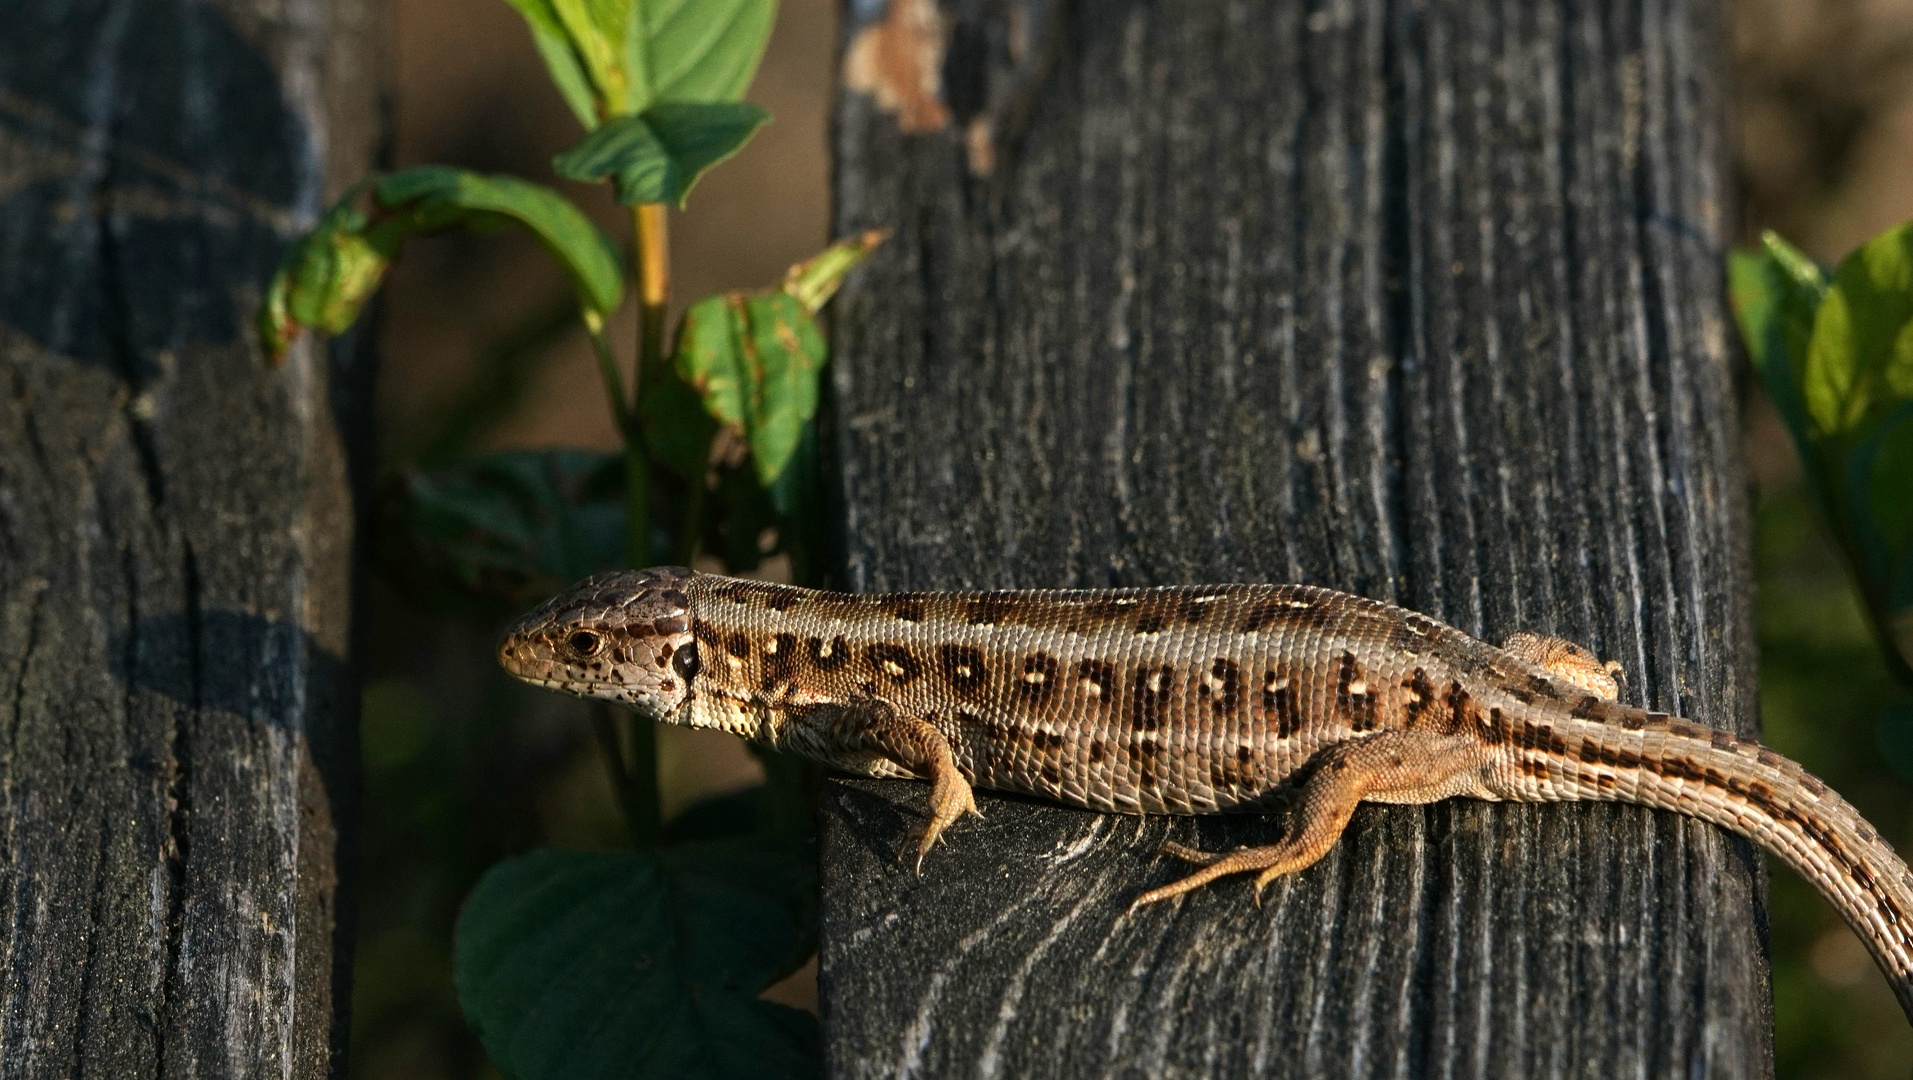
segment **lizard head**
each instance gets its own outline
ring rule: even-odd
[[[691,630],[685,587],[693,573],[680,567],[602,573],[580,582],[531,611],[510,628],[498,645],[498,661],[512,676],[529,683],[579,696],[619,702],[654,720],[671,721],[690,696],[689,685],[699,669],[698,651]]]

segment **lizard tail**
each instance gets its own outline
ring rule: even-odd
[[[1913,1019],[1913,871],[1854,807],[1795,762],[1752,740],[1660,714],[1604,703],[1601,716],[1584,719],[1516,719],[1501,726],[1506,771],[1494,786],[1523,801],[1592,800],[1636,803],[1697,817],[1739,834],[1776,856],[1827,896],[1873,954],[1909,1019]]]

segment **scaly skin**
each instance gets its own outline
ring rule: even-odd
[[[1258,812],[1297,788],[1296,826],[1282,843],[1214,856],[1171,844],[1165,852],[1202,867],[1180,881],[1142,894],[1137,905],[1169,898],[1228,874],[1258,872],[1256,887],[1315,862],[1334,845],[1358,802],[1424,803],[1455,796],[1518,801],[1600,800],[1636,803],[1691,815],[1747,837],[1787,863],[1824,893],[1865,941],[1913,1018],[1913,873],[1850,805],[1786,757],[1727,732],[1615,703],[1611,670],[1568,642],[1520,634],[1498,649],[1415,612],[1329,590],[1293,585],[1211,585],[1154,589],[849,595],[662,569],[601,575],[575,586],[522,619],[500,644],[500,662],[517,678],[566,693],[621,702],[658,721],[723,730],[863,776],[929,778],[932,816],[919,841],[918,860],[962,814],[975,811],[971,785],[1117,813]]]

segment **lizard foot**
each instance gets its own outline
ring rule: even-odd
[[[918,841],[915,869],[920,875],[924,857],[946,829],[965,814],[983,817],[976,804],[971,786],[946,754],[933,761],[931,768],[932,791],[930,799],[931,819],[917,837]]]
[[[1308,778],[1302,783],[1295,826],[1288,837],[1276,844],[1239,849],[1216,856],[1174,843],[1165,844],[1162,852],[1188,862],[1201,863],[1201,868],[1176,881],[1141,894],[1130,906],[1130,911],[1187,893],[1227,875],[1258,871],[1254,893],[1259,904],[1262,890],[1274,879],[1309,867],[1335,846],[1357,805],[1366,797],[1381,797],[1381,801],[1425,802],[1446,796],[1451,779],[1482,766],[1481,748],[1470,741],[1414,730],[1392,730],[1331,745],[1310,761]]]
[[[1208,860],[1202,868],[1168,885],[1147,891],[1136,898],[1128,908],[1131,913],[1142,907],[1192,891],[1220,877],[1255,870],[1265,870],[1264,877],[1271,878],[1298,869],[1321,856],[1315,855],[1298,864],[1293,854],[1294,844],[1290,842],[1271,846],[1244,848],[1222,855],[1208,854],[1174,845],[1180,851],[1169,851],[1166,844],[1164,852],[1191,862]],[[1258,878],[1258,902],[1262,879]]]
[[[1207,852],[1172,841],[1164,841],[1158,850],[1158,855],[1164,855],[1199,866],[1206,866],[1223,857],[1221,853]]]

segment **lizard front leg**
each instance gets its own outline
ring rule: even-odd
[[[1184,894],[1223,876],[1260,870],[1254,886],[1258,902],[1262,889],[1277,877],[1301,870],[1319,860],[1336,844],[1356,807],[1363,800],[1403,803],[1424,803],[1479,791],[1489,751],[1471,738],[1398,728],[1338,743],[1317,754],[1302,785],[1290,835],[1278,844],[1245,848],[1222,854],[1204,852],[1178,844],[1166,843],[1161,851],[1203,868],[1173,883],[1141,894],[1129,910]]]
[[[873,755],[930,781],[930,820],[918,836],[916,867],[920,873],[923,858],[945,830],[965,813],[982,816],[975,803],[971,787],[958,766],[951,746],[944,734],[926,721],[900,712],[893,704],[878,698],[866,698],[850,703],[823,707],[807,721],[820,729],[831,751],[853,755]]]

